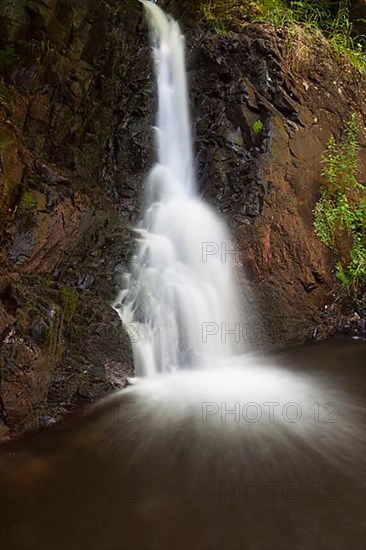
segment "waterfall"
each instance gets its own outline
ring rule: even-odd
[[[158,109],[156,119],[157,161],[147,179],[144,215],[137,228],[138,252],[134,259],[126,287],[121,291],[114,305],[131,337],[136,373],[141,376],[148,376],[161,372],[167,372],[186,367],[210,366],[239,353],[242,348],[238,337],[240,325],[239,301],[234,273],[233,245],[224,222],[198,197],[192,157],[192,148],[184,52],[184,38],[177,23],[152,2],[143,0],[151,29],[158,96]]]

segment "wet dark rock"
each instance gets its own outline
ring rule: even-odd
[[[40,3],[27,0],[24,10],[24,22],[16,29],[9,24],[2,30],[0,46],[7,44],[16,54],[1,75],[4,81],[0,97],[10,97],[7,103],[0,102],[0,131],[6,127],[6,149],[0,148],[2,185],[6,185],[6,195],[1,195],[0,210],[6,213],[7,227],[0,229],[0,401],[7,429],[16,432],[35,428],[83,403],[124,384],[127,376],[133,373],[129,340],[110,304],[116,293],[118,274],[114,268],[122,261],[129,262],[131,236],[125,221],[131,214],[115,201],[117,179],[113,145],[117,114],[121,103],[120,88],[124,39],[121,22],[126,10],[117,0],[100,3],[89,1],[71,3],[66,0],[51,0]],[[136,9],[130,22],[141,22],[141,16]]]
[[[37,344],[42,346],[46,343],[48,336],[49,329],[49,325],[41,319],[37,319],[32,322],[29,330],[29,334],[32,340]]]
[[[40,426],[43,427],[47,427],[55,423],[56,421],[52,416],[46,415],[40,418]]]
[[[0,419],[0,437],[1,439],[6,437],[8,435],[9,431],[9,429],[4,422]]]
[[[140,4],[134,0],[78,1],[61,0],[27,1],[18,23],[0,21],[0,48],[8,47],[9,56],[0,68],[0,217],[0,434],[37,428],[43,418],[57,419],[72,408],[125,385],[133,370],[130,344],[116,312],[110,307],[136,249],[132,228],[140,216],[144,180],[153,159],[154,80],[147,29]],[[310,338],[316,328],[316,338],[323,338],[337,331],[364,332],[364,309],[342,302],[334,276],[335,256],[319,242],[313,231],[313,208],[319,197],[321,156],[331,133],[338,139],[352,110],[357,112],[365,127],[364,78],[336,58],[325,41],[319,38],[301,44],[307,53],[288,48],[286,30],[258,24],[241,27],[219,37],[197,21],[197,1],[162,0],[160,4],[178,18],[187,38],[187,56],[199,192],[227,221],[237,241],[237,274],[243,294],[254,307],[248,326],[248,338],[255,348],[280,347]],[[360,173],[366,172],[364,147]],[[251,285],[244,276],[245,266]]]
[[[94,280],[93,276],[88,273],[82,275],[81,276],[78,281],[77,286],[79,289],[84,290],[91,286]]]

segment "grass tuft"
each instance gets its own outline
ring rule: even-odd
[[[221,35],[227,33],[233,25],[241,25],[251,22],[265,22],[282,27],[287,27],[293,31],[304,32],[310,35],[320,31],[328,40],[336,54],[350,63],[360,71],[366,74],[366,36],[362,35],[358,36],[354,35],[352,22],[350,20],[348,0],[316,0],[309,2],[302,0],[260,0],[256,1],[246,0],[205,0],[200,6],[201,20],[206,22],[216,32]]]

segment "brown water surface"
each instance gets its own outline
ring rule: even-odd
[[[365,548],[365,419],[364,415],[366,342],[345,339],[297,348],[276,355],[273,359],[285,368],[270,367],[262,370],[243,365],[243,375],[237,373],[240,367],[202,375],[188,374],[136,386],[128,391],[120,392],[82,415],[0,447],[0,549],[5,550],[244,550],[360,550]],[[271,419],[269,401],[275,403]],[[259,409],[262,416],[255,421]]]

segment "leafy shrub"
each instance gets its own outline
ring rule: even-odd
[[[353,114],[347,125],[344,137],[341,143],[337,144],[333,136],[329,139],[326,152],[322,160],[324,167],[322,174],[325,180],[322,189],[321,197],[315,207],[314,213],[315,217],[314,222],[315,231],[325,245],[334,250],[338,255],[342,256],[339,246],[339,240],[347,235],[351,238],[352,244],[348,260],[341,256],[337,264],[337,277],[345,288],[356,290],[366,282],[366,185],[359,181],[359,155],[360,145],[358,139],[359,128],[355,114]]]

